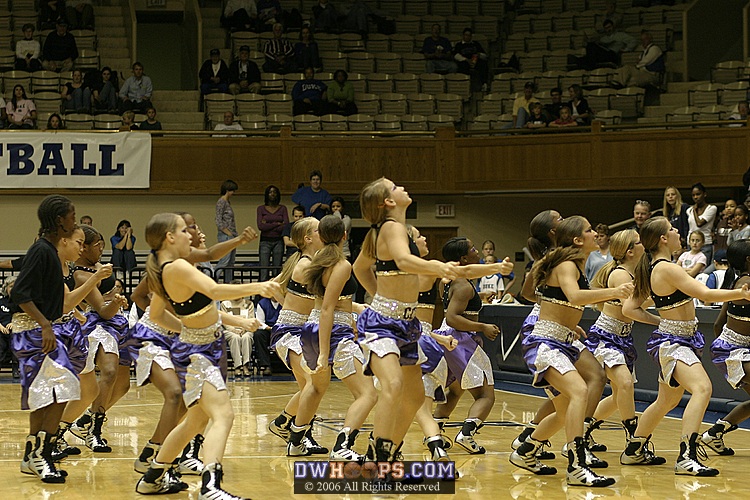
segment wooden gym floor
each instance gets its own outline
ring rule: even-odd
[[[556,476],[537,477],[508,463],[509,445],[519,430],[518,423],[528,421],[542,401],[537,397],[496,390],[496,404],[487,424],[476,438],[488,451],[486,455],[471,456],[456,447],[449,452],[462,476],[456,484],[456,499],[591,499],[595,498],[666,499],[701,499],[726,494],[731,498],[750,498],[750,482],[743,479],[750,456],[750,433],[742,429],[728,435],[726,443],[738,452],[734,457],[711,457],[709,463],[722,471],[717,478],[698,478],[674,475],[673,468],[680,433],[678,419],[668,418],[661,424],[653,441],[659,454],[668,458],[668,464],[657,467],[622,467],[617,461],[624,442],[623,431],[615,425],[617,417],[594,437],[612,450],[597,455],[612,464],[604,471],[618,480],[614,487],[605,489],[569,488],[565,486],[564,466],[568,463],[558,455],[564,439],[561,433],[554,437],[552,450],[559,456],[549,463],[560,470]],[[37,478],[19,473],[21,450],[28,427],[28,414],[19,410],[20,388],[17,384],[0,384],[0,425],[3,435],[0,445],[0,488],[5,499],[115,499],[146,498],[133,492],[139,475],[133,471],[133,460],[151,435],[161,406],[161,396],[153,387],[133,389],[109,412],[104,435],[114,449],[112,453],[94,455],[78,441],[83,453],[63,463],[70,476],[65,485],[44,485]],[[266,380],[229,382],[236,416],[225,459],[225,484],[232,493],[258,499],[292,498],[293,459],[286,458],[284,443],[266,430],[267,421],[276,416],[296,389],[295,382]],[[332,383],[318,413],[325,420],[316,427],[317,440],[330,447],[351,398],[342,383]],[[407,460],[423,459],[422,432],[413,424],[403,450]],[[454,414],[454,426],[448,429],[448,435],[454,437],[472,399],[467,393]],[[163,498],[197,498],[198,476],[187,476],[190,491]],[[356,450],[364,452],[367,440],[364,434],[357,442]],[[430,495],[412,495],[418,499],[438,498]],[[372,498],[369,494],[346,498]]]

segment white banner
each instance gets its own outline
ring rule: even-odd
[[[130,132],[102,133],[70,132],[26,132],[0,133],[0,188],[50,188],[95,189],[148,188],[150,177],[151,149],[151,135],[147,133]]]

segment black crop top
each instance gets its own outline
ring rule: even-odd
[[[474,290],[474,294],[467,304],[462,314],[477,315],[482,307],[482,301],[471,280],[468,280],[469,284],[471,285]],[[443,295],[443,307],[447,310],[449,303],[449,292],[452,281],[444,286]]]
[[[554,303],[579,310],[583,310],[585,306],[580,306],[571,304],[561,287],[548,285],[545,285],[538,290],[541,300]],[[587,278],[580,268],[576,267],[579,274],[577,281],[579,289],[584,290],[591,289]]]
[[[182,302],[177,302],[171,299],[164,289],[167,300],[172,306],[177,316],[182,317],[196,315],[200,313],[214,302],[212,299],[201,293],[196,291],[190,298]],[[161,267],[162,271],[166,265],[171,263],[172,261],[164,263]]]
[[[621,306],[623,302],[619,299],[612,299],[607,301],[604,303],[616,306]],[[631,280],[634,280],[634,275],[632,274],[626,269],[620,266],[616,266],[612,271],[617,270],[623,270],[628,273],[631,278]]]
[[[290,279],[287,285],[287,291],[293,294],[301,297],[310,299],[314,299],[314,296],[307,290],[306,286],[290,278]],[[309,256],[304,254],[300,256],[300,260],[304,258],[311,260]]]
[[[669,295],[663,296],[658,295],[651,291],[651,298],[653,299],[655,307],[658,310],[672,309],[685,304],[693,300],[692,298],[680,290],[678,289]],[[661,262],[670,262],[665,259],[658,259],[649,265],[649,278],[655,266]]]
[[[727,312],[728,316],[736,320],[750,322],[750,304],[737,304],[732,301],[728,302]],[[749,274],[742,273],[738,279],[742,277],[747,277]]]
[[[100,281],[97,287],[101,294],[104,295],[108,293],[113,290],[116,284],[116,279],[113,273],[112,275]],[[81,270],[92,274],[96,273],[96,269],[84,266],[79,266],[77,264],[74,268],[74,271]],[[72,291],[75,287],[71,288]]]
[[[436,301],[438,293],[438,281],[436,280],[433,284],[432,288],[426,291],[420,291],[418,295],[418,303],[420,307],[429,307],[434,308]]]
[[[394,260],[385,261],[376,258],[376,275],[385,276],[391,275],[408,274],[400,270]],[[420,252],[415,242],[409,237],[409,245],[410,253],[415,256],[420,257]],[[382,224],[375,229],[378,233]],[[383,222],[393,221],[393,219],[388,219]]]
[[[73,291],[76,287],[76,283],[74,277],[75,267],[71,266],[69,268],[69,273],[65,276],[63,278],[65,285],[67,285],[69,291]]]

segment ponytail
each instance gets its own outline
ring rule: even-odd
[[[641,240],[644,246],[645,250],[635,269],[635,277],[634,282],[635,288],[633,296],[636,300],[643,301],[651,294],[651,274],[652,254],[658,251],[661,237],[667,234],[672,229],[672,225],[666,217],[661,216],[651,218],[644,222],[639,232]]]
[[[360,195],[360,205],[362,217],[372,225],[364,239],[361,252],[370,259],[376,260],[376,253],[377,229],[387,218],[387,213],[385,205],[385,201],[390,195],[390,190],[385,178],[383,177],[365,186]]]
[[[312,217],[306,217],[292,224],[290,237],[297,247],[297,251],[289,257],[283,266],[280,274],[272,280],[280,284],[283,293],[285,293],[289,282],[306,246],[305,238],[311,235],[315,224],[318,221]]]
[[[579,268],[585,264],[586,257],[583,251],[578,247],[574,245],[573,238],[580,237],[583,233],[587,223],[586,219],[580,216],[572,216],[560,223],[556,231],[556,242],[558,246],[546,254],[533,266],[531,274],[535,288],[544,285],[549,278],[554,268],[566,261],[573,261]]]
[[[321,240],[325,245],[322,249],[317,252],[304,272],[304,280],[310,293],[321,297],[325,295],[325,287],[323,283],[323,276],[326,270],[332,267],[340,261],[345,259],[343,252],[339,245],[345,235],[345,227],[343,221],[340,217],[329,215],[322,218],[318,229]]]

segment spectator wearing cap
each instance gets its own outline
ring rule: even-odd
[[[213,48],[210,52],[210,58],[204,62],[199,72],[199,76],[201,83],[201,94],[204,95],[217,92],[225,93],[229,92],[229,86],[230,74],[229,69],[225,62],[221,59],[220,49]]]
[[[15,69],[30,72],[42,70],[42,65],[39,59],[41,53],[41,49],[39,41],[33,39],[34,25],[29,22],[23,26],[22,30],[24,38],[16,43],[16,58]]]
[[[256,23],[258,17],[256,4],[254,0],[228,0],[224,10],[224,26],[235,31],[249,31]]]
[[[242,45],[239,50],[239,58],[232,62],[229,68],[229,91],[234,95],[241,93],[259,93],[261,89],[261,73],[256,63],[249,59],[250,48],[246,45]]]
[[[45,70],[58,72],[71,70],[79,54],[74,36],[68,32],[67,23],[63,20],[58,20],[55,31],[48,34],[43,49],[43,66]]]
[[[513,122],[516,128],[524,128],[529,119],[530,115],[529,105],[540,101],[534,97],[535,87],[533,82],[530,81],[525,83],[523,94],[515,99],[513,105]]]

